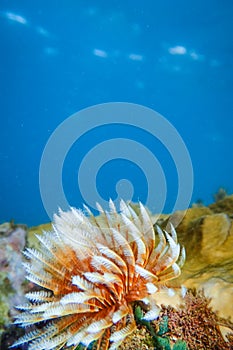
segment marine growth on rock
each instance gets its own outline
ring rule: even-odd
[[[60,211],[59,215],[55,215],[53,228],[52,232],[45,232],[37,237],[40,242],[40,250],[29,248],[25,250],[27,279],[38,286],[37,291],[27,293],[28,304],[17,307],[22,310],[15,323],[25,326],[41,323],[39,327],[35,327],[24,336],[15,342],[14,347],[28,342],[30,350],[49,349],[74,349],[81,343],[86,349],[89,344],[96,340],[96,349],[116,349],[128,335],[136,329],[133,307],[134,302],[141,301],[147,305],[147,312],[144,316],[144,320],[151,320],[158,317],[160,309],[156,302],[156,294],[167,288],[166,282],[178,276],[185,259],[185,252],[178,243],[175,229],[171,226],[170,233],[161,230],[157,225],[154,229],[152,219],[143,205],[139,203],[139,214],[127,203],[121,201],[119,214],[113,203],[110,199],[109,206],[109,211],[105,211],[97,204],[100,215],[95,217],[88,208],[84,206],[85,212],[72,208],[67,212]]]

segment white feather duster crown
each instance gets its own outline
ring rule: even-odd
[[[68,212],[60,211],[60,215],[55,217],[55,223],[52,231],[37,236],[41,243],[40,250],[27,248],[24,253],[27,259],[25,265],[27,273],[27,279],[42,288],[38,291],[26,294],[29,304],[18,307],[24,311],[17,317],[16,323],[26,326],[45,321],[45,326],[29,332],[24,336],[15,342],[14,346],[29,342],[29,350],[58,349],[75,349],[78,344],[83,344],[86,349],[91,342],[96,341],[96,349],[116,349],[127,336],[135,330],[136,326],[132,306],[133,302],[141,300],[150,305],[150,309],[145,315],[146,321],[158,317],[159,308],[156,304],[156,293],[165,287],[165,282],[178,276],[185,257],[184,249],[178,244],[175,230],[171,225],[171,234],[161,230],[158,226],[155,232],[151,218],[142,204],[139,204],[139,214],[129,205],[121,201],[119,214],[111,200],[109,201],[110,211],[106,212],[98,205],[97,207],[101,215],[96,218],[86,206],[87,216],[80,210],[72,209]]]

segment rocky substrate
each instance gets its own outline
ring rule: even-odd
[[[226,334],[231,331],[233,319],[233,201],[233,195],[224,198],[208,206],[194,206],[185,211],[176,212],[160,219],[160,224],[165,228],[170,221],[176,228],[179,242],[185,246],[187,258],[180,277],[174,282],[174,286],[183,285],[188,289],[193,289],[199,291],[203,290],[205,297],[210,298],[209,308],[218,314],[218,320],[226,320],[219,323],[218,328],[227,342]],[[36,246],[35,234],[51,228],[50,224],[43,225],[29,229],[22,225],[14,225],[10,223],[5,223],[0,226],[0,321],[1,349],[7,349],[21,332],[12,325],[12,321],[17,311],[14,306],[24,302],[24,294],[33,287],[30,283],[26,282],[22,265],[22,251],[25,246]],[[166,310],[170,310],[167,305],[177,310],[177,304],[181,302],[167,298],[159,302],[165,306]],[[145,329],[141,325],[137,333],[140,338],[144,338]],[[144,345],[140,345],[142,349],[151,348]],[[169,315],[168,311],[163,310],[163,315]],[[229,341],[226,349],[232,349]],[[135,342],[134,337],[131,342]]]

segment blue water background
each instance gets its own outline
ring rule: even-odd
[[[0,4],[0,104],[1,122],[0,153],[0,221],[13,220],[33,225],[49,221],[40,196],[39,183],[39,168],[41,156],[46,143],[56,127],[72,114],[84,108],[97,104],[117,101],[137,103],[152,108],[169,120],[181,135],[190,153],[194,172],[194,187],[192,201],[201,200],[208,204],[219,187],[225,187],[229,192],[233,192],[233,164],[232,160],[233,142],[233,45],[232,36],[233,1],[186,1],[182,0],[140,1],[52,1],[10,1],[2,0]],[[84,201],[77,186],[77,175],[80,158],[90,148],[109,137],[126,137],[130,134],[132,138],[152,149],[162,166],[166,177],[168,190],[164,213],[172,210],[177,192],[177,178],[175,166],[166,151],[145,133],[137,134],[120,126],[116,129],[91,133],[68,154],[63,171],[64,191],[71,205],[80,207]],[[115,185],[120,178],[127,178],[133,183],[135,191],[134,200],[146,201],[147,191],[146,176],[139,168],[130,162],[118,159],[103,166],[97,177],[97,187],[105,199],[116,196]]]

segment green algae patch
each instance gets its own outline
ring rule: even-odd
[[[9,315],[10,309],[9,301],[9,297],[13,295],[14,293],[13,289],[12,288],[6,272],[1,271],[0,274],[0,337],[2,333],[3,333],[5,325],[8,325],[11,321],[11,319]]]
[[[47,224],[43,224],[36,226],[31,227],[28,229],[27,238],[27,246],[31,248],[35,248],[38,249],[40,244],[39,245],[39,241],[36,237],[36,235],[39,235],[43,233],[43,231],[51,231],[52,229],[52,223],[45,223]]]

